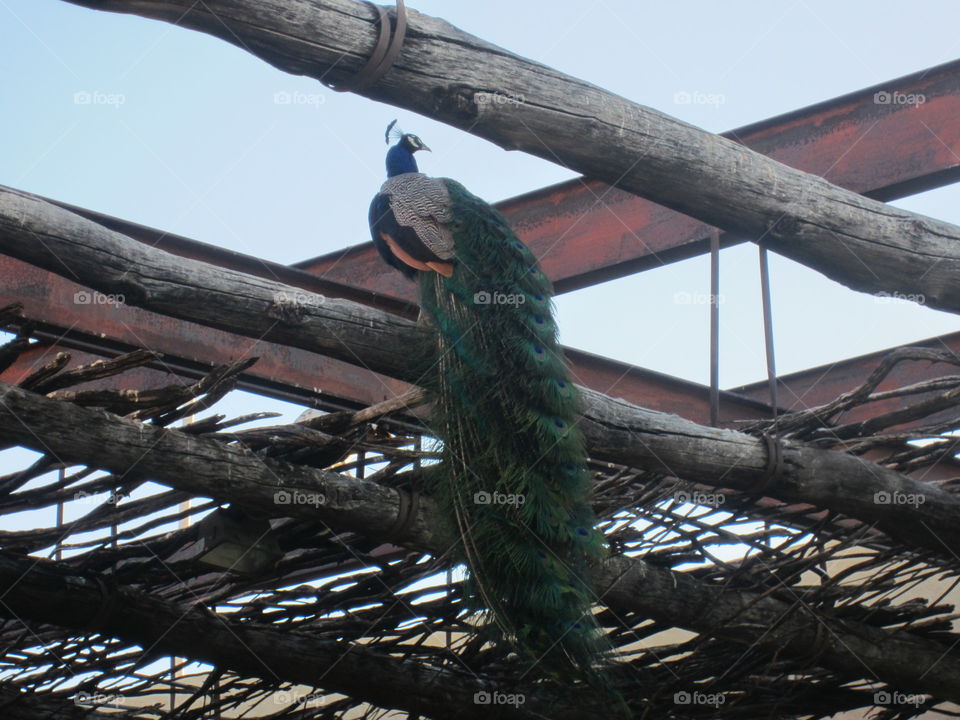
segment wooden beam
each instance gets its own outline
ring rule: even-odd
[[[80,690],[69,700],[64,695],[51,692],[32,692],[18,687],[11,683],[0,683],[0,705],[3,709],[5,720],[36,720],[40,718],[47,720],[76,720],[81,717],[85,720],[111,720],[116,718],[116,712],[109,709],[102,711],[95,706],[108,700],[114,695],[110,693],[93,693]]]
[[[858,291],[896,293],[946,311],[960,312],[960,227],[880,203],[836,186],[819,177],[789,167],[727,139],[699,129],[480,40],[443,21],[409,10],[407,39],[400,59],[378,84],[360,93],[370,98],[420,112],[511,149],[519,149],[576,170],[743,237],[753,239]],[[342,83],[361,69],[376,39],[376,13],[369,5],[351,0],[331,0],[321,5],[310,0],[210,0],[199,4],[190,0],[69,0],[74,4],[175,22],[179,26],[202,31],[243,47],[284,71]],[[506,102],[488,102],[491,96],[505,97]],[[942,103],[937,96],[923,102]]]
[[[326,355],[416,384],[418,376],[409,362],[409,348],[431,330],[415,323],[345,300],[315,301],[307,294],[294,304],[286,301],[296,288],[178,257],[141,244],[27,194],[0,189],[0,251],[54,272],[72,275],[76,281],[154,312],[243,335]],[[932,485],[921,485],[889,469],[843,453],[787,444],[784,450],[784,473],[763,490],[768,496],[838,510],[904,540],[943,553],[960,547],[960,526],[955,523],[960,498]],[[592,457],[723,487],[750,489],[767,478],[768,448],[760,439],[741,433],[702,426],[665,413],[654,412],[584,389],[585,408],[582,426]],[[872,499],[878,491],[926,496],[918,508],[876,504]]]
[[[886,201],[957,181],[960,169],[960,61],[954,61],[721,134],[722,136],[799,170],[818,175],[843,188]],[[539,189],[495,204],[525,243],[536,253],[559,294],[705,253],[712,226],[600,181],[580,178]],[[329,279],[348,282],[379,293],[416,303],[415,287],[390,268],[384,266],[371,243],[363,243],[298,263],[294,266]],[[924,104],[876,103],[877,93],[894,91],[906,96],[938,99]],[[727,234],[721,240],[726,247],[745,239]]]
[[[0,255],[0,276],[9,279],[0,286],[0,306],[14,302],[24,303],[26,317],[39,322],[45,337],[54,344],[83,349],[127,350],[146,346],[166,356],[156,366],[198,377],[202,369],[247,355],[259,357],[259,362],[243,375],[242,388],[327,409],[373,404],[406,391],[408,384],[357,365],[258,338],[245,338],[185,321],[178,321],[128,304],[101,302],[65,270],[62,277],[17,259]],[[573,374],[581,384],[653,409],[677,413],[697,422],[709,422],[708,389],[702,385],[585,352],[567,348]],[[35,200],[65,209],[120,233],[131,232],[138,242],[187,258],[269,280],[278,279],[297,288],[287,294],[293,300],[310,297],[316,303],[327,296],[316,293],[336,291],[336,285],[314,286],[315,277],[303,271],[285,275],[256,258],[232,252],[214,252],[211,245],[179,237],[156,244],[163,232],[32,195]],[[721,424],[770,416],[770,409],[762,402],[723,392]],[[78,292],[91,303],[77,303]],[[4,377],[15,382],[12,368]]]
[[[334,409],[371,405],[407,390],[407,384],[354,365],[261,340],[254,341],[184,321],[175,322],[166,317],[130,306],[96,303],[76,304],[75,294],[86,290],[83,286],[13,258],[0,255],[0,275],[8,280],[0,286],[0,306],[22,301],[26,317],[40,324],[41,336],[60,349],[110,355],[146,346],[163,353],[165,358],[154,366],[161,371],[174,371],[183,377],[196,378],[212,365],[228,363],[246,352],[261,359],[241,376],[241,388],[293,402]],[[574,374],[582,385],[654,410],[671,412],[703,425],[709,422],[709,389],[703,385],[574,349],[564,348]],[[212,252],[213,246],[176,235],[171,242],[168,233],[36,196],[146,244],[188,258],[266,278],[278,277],[305,290],[317,293],[322,288],[303,282],[308,273],[278,276],[275,268],[249,255]],[[897,348],[888,349],[780,378],[785,409],[794,410],[824,404],[863,381],[885,354]],[[721,395],[721,426],[733,426],[738,421],[770,417],[766,382],[729,390]],[[937,364],[909,363],[899,366],[891,377],[915,383],[954,371]],[[853,409],[851,419],[866,419],[871,413],[896,409],[896,398],[873,405]],[[947,347],[960,354],[960,334],[915,343],[911,346]],[[0,375],[0,379],[14,383],[33,366],[27,358]]]
[[[133,587],[98,584],[96,576],[66,565],[35,558],[18,558],[2,555],[0,559],[0,583],[6,590],[0,602],[0,616],[43,623],[88,632],[102,633],[151,650],[155,653],[188,658],[239,674],[321,687],[385,708],[394,708],[441,718],[450,707],[457,707],[461,718],[489,719],[489,707],[473,703],[473,693],[485,689],[481,683],[410,661],[404,661],[359,644],[318,638],[313,633],[259,623],[240,622],[227,615],[216,614],[201,604],[184,605],[151,595]],[[508,708],[502,717],[519,720],[544,717],[534,711],[538,699],[532,691],[530,708]],[[588,719],[592,714],[568,709],[561,716]],[[99,628],[91,630],[91,619],[98,619]],[[74,707],[74,717],[82,717],[80,708]],[[102,612],[108,602],[109,613]]]
[[[99,354],[120,354],[136,348],[149,348],[163,354],[163,359],[149,365],[160,372],[173,372],[180,376],[195,379],[211,367],[247,357],[259,357],[258,362],[242,375],[240,388],[308,406],[330,409],[355,408],[377,403],[401,393],[410,385],[363,367],[305,350],[271,342],[264,338],[246,337],[142,309],[128,303],[119,304],[104,302],[70,277],[62,277],[8,256],[0,255],[0,274],[5,280],[0,286],[0,307],[15,301],[24,303],[25,317],[35,322],[47,347],[59,346],[69,350]],[[5,381],[16,382],[32,365],[26,357],[23,364],[9,368],[2,376]],[[308,297],[298,288],[290,288],[291,298]],[[309,298],[321,298],[310,292]],[[77,302],[78,297],[91,302]]]
[[[69,462],[87,464],[135,479],[142,477],[196,494],[250,507],[269,517],[299,516],[376,537],[392,525],[400,506],[399,491],[362,479],[345,477],[329,471],[275,461],[241,447],[52,400],[13,386],[0,385],[0,437]],[[817,663],[851,679],[863,678],[865,669],[893,687],[931,693],[937,698],[960,700],[960,659],[950,656],[946,647],[902,630],[889,631],[854,620],[836,621],[826,613],[815,618],[828,632],[810,633],[810,611],[803,603],[789,604],[771,596],[710,583],[630,557],[615,556],[593,570],[599,599],[620,614],[637,613],[669,625],[707,633],[736,643],[806,660],[816,651]],[[285,679],[309,683],[327,662],[314,662],[308,653],[341,653],[347,648],[338,643],[279,642],[274,629],[232,628],[240,634],[215,632],[221,619],[198,610],[187,616],[181,607],[169,614],[156,598],[147,603],[141,595],[124,597],[104,619],[104,631],[151,646],[170,620],[179,619],[160,646],[166,652],[195,658],[258,676],[266,665]],[[64,625],[89,622],[104,602],[94,581],[71,581],[53,566],[29,557],[30,574],[11,559],[0,556],[0,584],[15,586],[0,602],[0,615],[7,609],[23,617]],[[406,666],[391,668],[380,655],[360,647],[337,673],[331,672],[324,686],[388,706],[412,709],[432,707],[444,683],[439,675],[417,676],[417,693],[399,705],[397,691]],[[447,526],[427,497],[398,543],[436,554],[447,552],[451,539],[442,530]],[[318,503],[277,505],[273,496],[279,488],[321,495]],[[824,458],[818,472],[833,475],[831,459],[850,456],[808,449]],[[73,616],[63,610],[62,596],[69,586]],[[383,679],[374,688],[358,672]],[[704,443],[688,448],[695,453],[705,449]],[[800,455],[792,454],[786,461],[790,466]],[[308,667],[311,677],[298,674]],[[848,481],[843,469],[836,476]],[[283,647],[283,657],[272,651]],[[927,502],[939,503],[939,494]]]

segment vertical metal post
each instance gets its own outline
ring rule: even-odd
[[[710,257],[711,261],[710,272],[711,281],[710,298],[710,424],[717,427],[719,423],[719,281],[719,263],[720,237],[719,230],[714,229],[711,235],[710,248]]]
[[[119,528],[117,518],[119,514],[118,505],[120,498],[121,486],[113,486],[111,490],[112,496],[110,499],[112,504],[112,508],[111,512],[112,520],[110,528],[110,547],[115,550],[118,546],[118,536]]]
[[[766,248],[759,246],[761,289],[765,349],[770,402],[775,420],[778,414],[778,388],[776,371],[772,319],[768,258]]]
[[[57,503],[56,510],[57,541],[55,547],[55,558],[58,562],[62,560],[62,544],[63,538],[62,531],[64,523],[64,500],[60,499]],[[62,490],[65,486],[66,480],[66,469],[62,466],[58,471],[58,489]]]

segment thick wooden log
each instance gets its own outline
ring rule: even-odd
[[[113,696],[107,693],[99,694],[79,691],[70,699],[42,692],[38,693],[24,691],[12,684],[4,683],[0,685],[0,706],[3,710],[5,720],[36,720],[40,718],[47,720],[110,720],[117,720],[116,710],[109,707],[102,710],[98,709],[103,703],[115,708],[118,703],[111,703]]]
[[[960,174],[960,156],[953,150],[960,142],[960,129],[955,120],[960,112],[960,62],[956,61],[917,72],[722,133],[726,137],[794,168],[822,176],[840,187],[886,201],[954,182]],[[709,252],[713,227],[596,180],[578,178],[542,188],[496,203],[518,235],[539,257],[558,294]],[[297,263],[298,268],[415,303],[417,294],[414,286],[385,264],[369,241]],[[924,104],[876,103],[878,93],[929,98]],[[720,240],[723,247],[746,240],[725,233]]]
[[[483,137],[505,148],[522,150],[604,181],[731,232],[758,241],[854,289],[900,295],[945,310],[960,313],[960,227],[877,202],[780,163],[725,138],[707,132],[471,36],[444,21],[408,9],[408,30],[402,56],[379,83],[361,93],[367,97],[416,111]],[[252,52],[283,71],[331,81],[343,81],[360,70],[376,41],[375,12],[369,5],[351,0],[206,0],[66,0],[77,5],[165,20],[213,35]]]
[[[415,662],[390,656],[359,644],[319,639],[312,633],[260,624],[241,623],[200,606],[189,607],[156,597],[132,588],[107,586],[107,597],[94,577],[66,566],[34,558],[16,558],[0,555],[0,587],[8,588],[0,605],[0,615],[110,635],[141,646],[154,653],[185,657],[244,675],[322,687],[376,705],[434,717],[447,717],[451,707],[456,707],[461,718],[490,719],[490,707],[473,702],[474,693],[488,688],[471,678],[426,668]],[[514,720],[539,718],[536,691],[531,691],[528,705],[506,706],[499,718]],[[558,717],[586,720],[593,716],[589,709],[558,708]],[[541,711],[549,705],[541,700]]]
[[[406,361],[413,334],[427,330],[401,318],[345,300],[325,299],[283,284],[169,254],[141,244],[28,194],[0,188],[0,251],[152,311],[249,336],[324,354],[408,381],[417,381]],[[838,452],[788,443],[784,450],[780,479],[765,484],[761,492],[771,497],[833,509],[878,527],[898,539],[948,555],[960,547],[960,498],[935,486],[918,482],[870,462]],[[601,459],[659,471],[718,487],[752,489],[765,478],[769,450],[763,441],[746,434],[698,425],[673,415],[648,410],[583,389],[587,404],[582,425],[591,455]],[[882,497],[923,499],[909,504],[876,502]]]
[[[16,387],[0,384],[0,440],[11,441],[73,463],[88,463],[126,477],[150,479],[198,495],[243,504],[271,517],[300,516],[377,537],[394,524],[400,505],[399,492],[366,480],[344,477],[332,472],[281,463],[236,447],[53,400]],[[945,655],[945,647],[902,631],[889,632],[861,623],[836,621],[822,615],[813,616],[803,603],[789,604],[775,598],[706,583],[681,573],[622,556],[613,558],[593,570],[599,599],[619,614],[634,613],[689,630],[720,635],[729,641],[807,658],[816,652],[823,666],[851,679],[864,677],[864,664],[880,679],[900,688],[954,700],[960,699],[960,658]],[[442,532],[446,524],[428,498],[423,501],[404,535],[392,541],[435,554],[448,552],[452,538]],[[144,615],[120,621],[126,633],[150,631],[137,629]],[[277,492],[285,492],[303,501],[278,503]],[[200,655],[195,657],[222,662],[231,656]],[[821,637],[811,631],[811,623],[825,625]],[[317,679],[298,675],[285,678],[306,683]],[[62,624],[62,615],[36,618]],[[266,648],[270,643],[251,640],[251,647]],[[28,607],[37,607],[25,599],[22,611],[30,616]],[[56,596],[56,613],[62,613],[61,595]],[[257,673],[255,664],[235,669]],[[330,688],[353,692],[348,686],[330,684]],[[194,657],[172,646],[169,652]],[[344,672],[357,671],[349,664]]]
[[[349,301],[331,298],[270,280],[157,251],[29,194],[0,187],[0,252],[13,256],[104,293],[108,297],[92,300],[101,304],[129,304],[180,319],[196,316],[201,324],[252,337],[298,347],[359,365],[377,367],[389,375],[403,377],[410,334],[418,330],[414,322]],[[309,338],[304,345],[298,345],[298,338]]]
[[[960,496],[851,454],[785,441],[780,444],[782,468],[778,478],[767,473],[771,449],[764,441],[740,432],[700,425],[673,415],[652,411],[582,388],[586,407],[581,425],[592,457],[651,470],[720,487],[735,488],[791,502],[801,502],[834,510],[869,523],[901,541],[950,555],[960,549],[960,530],[956,519],[960,516]]]

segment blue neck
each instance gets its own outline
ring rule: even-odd
[[[415,173],[419,172],[413,153],[399,143],[389,149],[386,156],[386,162],[387,176],[390,177],[406,173]]]

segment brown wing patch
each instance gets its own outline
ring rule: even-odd
[[[425,264],[431,269],[443,276],[449,278],[453,275],[453,263],[435,262],[429,262]]]
[[[380,236],[386,243],[395,257],[405,264],[415,269],[423,271],[431,271],[432,268],[427,264],[412,257],[405,251],[386,233],[381,232]]]

